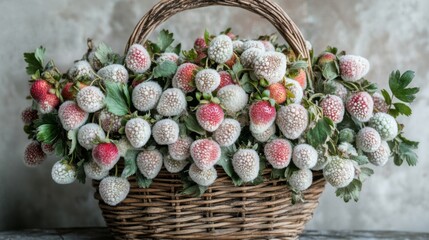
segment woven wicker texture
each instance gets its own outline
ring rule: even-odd
[[[234,186],[228,176],[219,167],[217,180],[201,198],[193,198],[179,194],[182,189],[182,183],[178,175],[172,174],[163,169],[148,189],[139,188],[134,177],[129,178],[131,189],[127,198],[120,204],[114,207],[108,206],[102,201],[98,192],[98,181],[93,181],[93,185],[97,190],[94,197],[99,200],[99,204],[107,224],[116,239],[295,239],[303,230],[305,225],[310,219],[325,185],[325,181],[320,173],[314,173],[313,185],[304,194],[306,202],[292,205],[291,200],[291,191],[287,186],[285,181],[270,180],[270,169],[266,169],[264,173],[265,182],[256,186],[246,185],[238,187]],[[296,26],[283,10],[275,3],[270,0],[164,0],[155,5],[139,22],[130,37],[125,50],[133,43],[142,43],[157,26],[175,14],[185,10],[215,5],[238,7],[251,11],[265,18],[272,23],[297,54],[308,59],[309,55],[302,35]],[[311,66],[308,71],[311,77]]]

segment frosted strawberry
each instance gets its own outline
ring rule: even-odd
[[[368,60],[362,57],[353,55],[345,55],[339,58],[339,64],[341,76],[343,80],[350,81],[356,81],[364,77],[368,72],[370,68],[370,64],[369,64]]]
[[[164,120],[160,120],[153,125],[152,129],[152,133],[153,137],[156,142],[157,143],[161,145],[167,145],[175,143],[178,139],[179,135],[179,128],[178,124],[174,121],[170,119],[162,119]]]
[[[109,170],[113,168],[114,166],[118,161],[120,157],[118,149],[114,143],[101,143],[97,145],[92,149],[92,156],[94,161],[104,170]]]
[[[91,113],[95,112],[103,108],[104,104],[105,97],[101,90],[97,87],[93,86],[88,86],[79,91],[76,97],[76,101],[79,107],[85,111]]]
[[[276,132],[276,126],[274,122],[267,130],[261,133],[253,133],[252,131],[252,135],[257,141],[262,142],[267,142]]]
[[[217,94],[222,106],[223,106],[227,113],[232,115],[240,111],[246,107],[248,100],[248,96],[244,89],[237,85],[227,85],[219,90]]]
[[[207,139],[201,139],[194,141],[191,145],[190,150],[191,156],[194,162],[199,169],[203,170],[207,170],[214,166],[220,158],[221,154],[221,150],[220,147],[215,141]]]
[[[250,124],[250,130],[255,133],[261,133],[267,130],[274,122],[276,118],[276,111],[275,107],[271,105],[269,101],[257,101],[251,105],[249,110]]]
[[[73,183],[76,179],[77,175],[76,168],[71,164],[67,162],[69,161],[64,160],[60,160],[53,165],[51,173],[52,179],[58,184],[69,184]]]
[[[240,58],[241,62],[245,68],[253,68],[253,66],[254,60],[260,57],[264,51],[258,48],[252,48],[245,50],[242,54]]]
[[[195,90],[194,81],[195,72],[197,71],[198,67],[198,66],[192,63],[183,63],[183,64],[179,66],[172,80],[172,84],[174,88],[178,88],[185,92],[186,93],[192,92]]]
[[[376,151],[370,153],[366,153],[366,155],[368,158],[369,162],[376,166],[383,166],[386,164],[390,157],[391,151],[389,145],[384,141],[383,140],[379,147]]]
[[[318,154],[316,150],[310,145],[306,144],[300,144],[296,146],[295,146],[293,150],[292,158],[293,162],[298,168],[303,169],[308,169],[312,168],[316,165],[318,158]]]
[[[303,191],[307,189],[311,186],[313,179],[313,175],[310,169],[301,169],[293,172],[288,180],[289,183],[291,187],[292,188],[299,191]]]
[[[302,100],[304,92],[300,84],[296,81],[292,79],[287,78],[285,84],[286,82],[286,88],[289,93],[294,96],[289,98],[291,102],[296,103],[300,103]]]
[[[58,112],[58,116],[62,125],[65,130],[71,130],[79,128],[81,126],[87,121],[88,117],[88,113],[81,109],[75,102],[71,101],[66,101],[60,105]]]
[[[179,62],[179,56],[175,53],[169,52],[165,52],[167,53],[161,53],[159,57],[157,58],[156,62],[159,64],[164,63],[162,62],[168,61],[176,64],[176,66]]]
[[[308,113],[306,109],[302,106],[298,104],[291,104],[287,106],[282,106],[277,115],[276,123],[280,130],[286,138],[293,140],[299,138],[303,132],[304,132],[308,125]]]
[[[48,94],[41,98],[38,103],[38,109],[40,113],[44,114],[51,113],[60,103],[60,99],[54,94],[52,94],[48,93]]]
[[[306,89],[307,85],[307,78],[306,73],[304,69],[299,69],[299,71],[297,75],[291,78],[296,81],[297,81],[300,85],[302,89]]]
[[[233,155],[232,162],[233,168],[234,170],[244,183],[245,182],[251,182],[257,178],[259,171],[259,159],[260,161],[258,154],[255,150],[251,149],[240,149]]]
[[[143,73],[147,71],[150,68],[151,64],[151,59],[149,54],[145,48],[142,45],[138,44],[133,44],[129,49],[125,58],[125,64],[128,68],[129,69],[135,73]]]
[[[264,52],[259,57],[254,60],[253,65],[254,71],[256,75],[263,78],[267,80],[269,84],[272,84],[280,81],[284,78],[286,71],[286,64],[287,60],[286,56],[282,53],[276,52]]]
[[[121,122],[122,118],[121,117],[107,111],[107,109],[103,109],[100,113],[99,115],[99,119],[100,125],[105,132],[109,132],[114,133],[118,132],[122,125],[121,126]]]
[[[146,81],[139,84],[133,89],[132,94],[132,100],[134,107],[140,111],[147,111],[153,109],[157,104],[162,93],[162,89],[160,85],[156,82],[152,81]]]
[[[233,44],[233,48],[234,52],[238,53],[242,53],[244,51],[243,46],[244,43],[242,41],[238,40],[235,40],[231,43]]]
[[[212,69],[203,69],[196,74],[195,79],[195,83],[198,90],[199,91],[203,93],[210,93],[214,91],[219,86],[220,82],[220,76],[218,72],[216,70]]]
[[[100,180],[104,178],[109,175],[109,170],[105,170],[98,165],[97,163],[92,160],[91,161],[85,162],[83,168],[84,166],[84,170],[86,177],[96,180]]]
[[[100,181],[99,188],[99,192],[100,196],[106,204],[110,205],[111,206],[115,206],[122,202],[127,196],[130,190],[130,184],[127,179],[122,178],[118,177],[109,176]]]
[[[34,100],[39,101],[43,98],[48,94],[49,94],[49,91],[51,88],[50,84],[46,81],[42,79],[38,79],[32,84],[30,90],[30,94]]]
[[[325,93],[335,95],[341,98],[344,103],[348,102],[347,101],[347,98],[349,93],[347,89],[345,88],[343,84],[338,81],[329,81],[325,83],[324,88]]]
[[[77,139],[79,144],[86,149],[89,150],[93,148],[95,144],[94,144],[97,139],[100,140],[104,140],[105,136],[106,137],[104,132],[101,127],[97,124],[93,123],[89,123],[79,128]]]
[[[377,92],[373,94],[372,99],[373,97],[374,107],[374,111],[377,112],[387,113],[389,109],[389,107],[385,101],[383,96],[379,93]]]
[[[46,155],[43,151],[41,147],[41,144],[35,141],[34,141],[27,145],[27,146],[24,153],[24,162],[26,166],[30,167],[34,167],[39,165],[46,159]]]
[[[41,147],[43,152],[47,155],[51,155],[55,153],[55,148],[53,144],[43,143],[41,143]]]
[[[264,149],[264,153],[267,160],[275,169],[280,169],[284,168],[288,166],[290,162],[292,153],[292,146],[290,142],[288,140],[284,139],[274,139],[265,145]]]
[[[336,61],[336,57],[333,53],[327,52],[323,53],[319,56],[317,63],[321,68],[322,70],[325,65],[334,61]]]
[[[222,88],[228,85],[232,85],[235,84],[235,83],[232,78],[230,74],[229,73],[225,71],[220,71],[222,72],[219,72],[220,77],[220,81],[219,85],[216,89],[215,91],[219,91]]]
[[[379,147],[381,143],[381,138],[379,134],[374,128],[369,127],[365,127],[360,130],[356,136],[356,147],[360,149],[365,152],[372,152],[376,151]]]
[[[387,141],[393,140],[398,134],[398,125],[395,119],[390,115],[386,113],[381,112],[374,114],[374,116],[370,119],[369,124],[369,126],[373,128],[379,133],[382,140]]]
[[[61,94],[64,100],[73,100],[75,97],[77,92],[78,91],[74,89],[74,85],[75,86],[80,90],[87,86],[87,85],[80,82],[72,83],[74,82],[67,82],[64,86],[61,92]]]
[[[248,40],[243,43],[243,50],[245,51],[249,49],[254,48],[261,49],[259,50],[265,51],[265,47],[263,43],[261,41],[253,40]]]
[[[275,47],[274,46],[270,41],[266,40],[261,40],[260,42],[262,43],[266,52],[273,51],[275,51]]]
[[[97,71],[103,67],[103,65],[98,57],[97,58],[96,50],[94,50],[90,52],[88,56],[88,61],[90,65],[93,69]]]
[[[163,157],[160,151],[156,150],[144,150],[138,154],[136,160],[137,166],[140,172],[148,179],[152,179],[156,177],[160,171],[162,167],[163,163]]]
[[[190,166],[189,171],[189,175],[192,180],[196,183],[201,186],[208,186],[212,185],[215,181],[217,177],[217,173],[216,168],[212,167],[206,170],[202,170],[197,167],[195,163]]]
[[[226,147],[230,146],[235,143],[240,135],[241,129],[240,123],[237,120],[229,118],[225,118],[217,130],[214,132],[213,137],[216,142],[222,147]]]
[[[94,71],[89,63],[85,60],[82,60],[77,62],[69,69],[68,74],[69,78],[73,80],[74,81],[86,80],[90,80],[94,79],[95,75],[94,76]]]
[[[366,122],[372,117],[373,111],[373,106],[374,104],[371,95],[370,95],[366,92],[357,92],[350,96],[347,101],[346,106],[347,111],[349,112],[351,116],[355,118],[359,121],[362,122]]]
[[[342,122],[344,116],[345,108],[343,102],[340,97],[333,95],[327,95],[320,103],[320,105],[321,109],[322,107],[323,115],[331,119],[334,123],[338,123]]]
[[[195,40],[194,44],[194,48],[197,52],[201,52],[207,49],[207,46],[204,38],[200,37],[199,37]]]
[[[35,109],[34,111],[31,106],[29,107],[27,107],[21,114],[21,118],[24,124],[27,125],[31,124],[32,122],[38,118],[38,113]]]
[[[171,158],[170,156],[165,156],[164,159],[164,166],[167,171],[171,173],[178,173],[182,171],[186,166],[188,163],[188,161],[180,161],[172,159]]]
[[[156,109],[159,114],[166,117],[179,115],[180,114],[185,110],[186,110],[187,104],[186,98],[184,94],[180,89],[174,88],[171,88],[167,89],[162,93],[157,105]]]
[[[125,128],[125,132],[126,136],[129,141],[130,144],[135,148],[140,148],[144,146],[148,141],[151,135],[151,128],[148,122],[145,120],[141,118],[133,118],[126,123]]]
[[[186,137],[180,137],[175,143],[168,145],[168,150],[169,154],[173,160],[180,161],[182,161],[190,157],[190,147],[193,141],[193,139],[188,136],[184,136]]]
[[[270,91],[270,98],[274,99],[275,100],[277,104],[281,104],[285,102],[286,100],[287,94],[286,89],[284,85],[280,83],[274,83],[267,87],[266,89]]]
[[[347,159],[343,159],[338,157],[334,157],[327,165],[323,170],[323,174],[327,182],[333,186],[333,187],[338,188],[344,187],[348,185],[353,181],[355,173],[355,169],[352,161]]]
[[[210,46],[208,48],[208,56],[209,58],[217,63],[221,64],[226,62],[227,61],[232,57],[233,53],[233,48],[232,41],[228,36],[224,35],[220,35],[216,37],[210,42]]]
[[[103,80],[105,82],[125,83],[125,85],[128,81],[128,76],[129,78],[128,72],[124,66],[120,64],[112,64],[107,66],[100,69],[97,73]]]
[[[207,131],[212,132],[216,130],[221,124],[224,119],[224,113],[222,109],[218,104],[214,103],[208,103],[202,105],[197,109],[196,113],[196,117],[198,122],[201,127]]]

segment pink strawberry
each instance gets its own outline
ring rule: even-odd
[[[373,98],[374,106],[374,111],[379,112],[387,113],[389,109],[389,107],[385,101],[383,96],[379,93],[374,93],[372,97]]]
[[[65,130],[71,130],[76,129],[84,124],[88,118],[89,114],[80,108],[79,107],[75,102],[71,101],[66,101],[60,105],[60,107],[58,111],[58,116],[62,125]]]
[[[185,63],[181,65],[180,65],[177,70],[172,80],[172,84],[174,88],[178,88],[187,93],[194,91],[196,89],[194,85],[194,81],[195,73],[198,67],[198,66],[192,63]]]
[[[150,68],[151,64],[151,58],[149,54],[146,49],[142,45],[138,44],[133,44],[129,49],[127,54],[125,58],[125,63],[128,68],[132,71],[136,73],[143,73],[147,71]]]
[[[37,79],[31,86],[30,91],[30,95],[37,101],[41,100],[43,98],[48,94],[51,87],[49,83],[46,81],[42,79]]]
[[[32,109],[32,107],[27,107],[21,114],[21,118],[25,125],[29,125],[30,124],[35,120],[38,118],[38,113],[37,111]]]
[[[102,168],[105,170],[110,169],[112,169],[119,159],[120,157],[118,149],[114,143],[100,143],[93,148],[92,153],[93,160]]]
[[[207,49],[207,46],[204,38],[200,37],[196,39],[194,43],[194,48],[197,52],[201,52]]]
[[[366,92],[357,92],[350,96],[347,101],[346,106],[347,111],[355,118],[359,121],[362,122],[367,122],[371,117],[373,113],[373,109],[374,103],[372,98],[371,95]]]
[[[265,145],[264,149],[264,153],[267,160],[273,167],[273,168],[280,169],[287,167],[289,165],[291,158],[292,150],[292,146],[290,142],[288,140],[284,139],[275,139]]]
[[[327,52],[323,53],[319,56],[318,62],[317,62],[320,67],[323,68],[323,66],[327,64],[328,63],[332,62],[336,60],[336,56],[333,53]]]
[[[72,88],[74,84],[73,82],[67,82],[65,86],[63,88],[61,92],[61,94],[64,100],[72,100],[75,98],[77,91],[76,91]],[[82,89],[87,86],[86,84],[79,82],[78,81],[75,85],[80,89]]]
[[[24,163],[29,167],[34,167],[39,165],[46,159],[46,155],[43,151],[40,143],[35,141],[34,141],[27,145],[27,146],[24,153]]]
[[[172,159],[177,161],[181,161],[186,160],[189,156],[190,158],[190,147],[193,142],[192,138],[188,136],[184,136],[186,137],[180,137],[175,143],[168,145],[168,151]]]
[[[364,58],[359,56],[349,55],[345,55],[341,57],[340,56],[339,63],[340,71],[342,79],[348,81],[356,81],[364,77],[368,72],[370,68],[370,65],[367,59]]]
[[[235,143],[240,135],[241,129],[240,123],[237,120],[229,118],[226,118],[222,123],[218,129],[214,132],[213,137],[215,141],[219,143],[220,146],[225,147],[231,146],[231,145]]]
[[[216,130],[221,124],[224,119],[224,113],[222,109],[218,104],[214,103],[208,103],[199,107],[196,112],[196,116],[197,120],[201,127],[207,131],[212,132]]]
[[[49,93],[43,97],[39,100],[39,104],[38,108],[40,112],[44,114],[52,112],[60,103],[60,99],[54,94],[51,94]]]
[[[267,87],[267,91],[268,89],[270,92],[270,98],[271,98],[275,100],[277,104],[281,104],[285,102],[286,100],[287,94],[286,89],[284,85],[280,83],[274,83]]]
[[[299,71],[297,75],[291,78],[294,80],[298,82],[302,88],[302,89],[306,89],[307,85],[306,74],[305,70],[301,69],[299,69]]]
[[[231,76],[228,72],[224,71],[220,71],[222,72],[219,72],[220,78],[220,83],[216,90],[214,91],[217,91],[221,89],[223,87],[229,85],[235,84]]]
[[[233,33],[231,32],[226,33],[226,35],[232,40],[236,39],[237,36]]]
[[[320,106],[322,109],[324,117],[325,116],[329,118],[335,123],[340,123],[343,119],[344,113],[345,111],[344,104],[340,97],[333,95],[328,95],[320,102]]]
[[[276,116],[276,111],[275,107],[271,105],[269,101],[260,101],[253,103],[250,107],[249,111],[250,123],[250,130],[254,133],[261,133],[265,131],[272,125],[275,120]]]
[[[191,145],[190,150],[191,156],[194,161],[194,162],[199,169],[203,170],[207,170],[211,168],[219,160],[221,155],[221,151],[220,147],[215,141],[207,139],[202,139],[194,141]]]

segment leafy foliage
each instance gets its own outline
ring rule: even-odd
[[[134,150],[128,150],[124,158],[125,167],[124,168],[121,175],[122,178],[127,178],[135,174],[137,170],[136,158],[139,152],[140,151]]]
[[[44,58],[46,49],[42,46],[38,48],[33,52],[24,53],[24,59],[27,64],[26,70],[27,74],[32,75],[37,73],[38,72],[39,74],[43,71],[44,67],[43,68],[44,62]]]
[[[392,72],[389,79],[389,86],[394,96],[398,99],[404,102],[410,103],[414,100],[416,96],[415,95],[419,92],[419,88],[416,87],[412,88],[407,88],[407,87],[411,82],[416,74],[412,71],[407,71],[401,75],[398,69],[396,72]]]
[[[393,140],[388,142],[393,154],[394,160],[395,165],[399,166],[403,164],[405,160],[409,166],[414,166],[417,164],[418,158],[417,154],[413,151],[418,148],[419,143],[414,141],[409,140],[406,138],[401,134],[400,134]]]
[[[326,143],[332,134],[335,127],[333,121],[326,117],[324,117],[317,121],[317,122],[315,126],[308,131],[306,136],[307,138],[307,142],[314,147],[317,147]]]
[[[177,65],[174,63],[170,61],[163,61],[163,62],[155,67],[154,67],[153,71],[153,75],[155,78],[166,77],[172,77],[175,73],[177,69]]]
[[[141,188],[146,188],[150,187],[150,186],[152,183],[153,182],[152,179],[148,179],[142,174],[138,171],[134,172],[136,173],[136,177],[138,185]]]
[[[124,84],[120,83],[109,82],[105,82],[106,90],[106,96],[105,101],[107,106],[107,110],[112,113],[116,115],[121,116],[125,115],[131,111],[129,111],[130,97],[129,91],[128,89]]]
[[[362,183],[360,180],[356,179],[355,179],[347,186],[342,188],[338,188],[336,191],[336,196],[342,198],[345,202],[349,202],[352,198],[356,203],[359,199],[360,192],[362,188]]]

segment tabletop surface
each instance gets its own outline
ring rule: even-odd
[[[10,240],[14,239],[23,240],[76,240],[80,239],[85,240],[89,239],[100,240],[106,240],[113,239],[110,235],[107,228],[97,227],[99,228],[80,228],[58,229],[32,229],[12,231],[0,231],[0,240]],[[387,240],[388,239],[397,240],[416,239],[418,240],[429,239],[429,233],[404,232],[386,231],[320,231],[310,230],[304,232],[299,239],[303,240],[324,239],[346,239],[355,240],[372,239],[376,240],[381,239]]]

